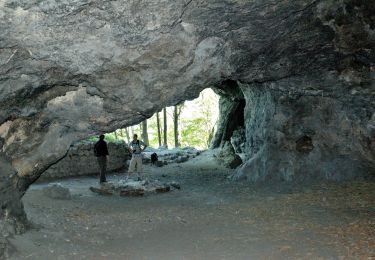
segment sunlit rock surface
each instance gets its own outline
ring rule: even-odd
[[[247,1],[235,0],[189,1],[179,0],[131,1],[79,0],[0,0],[0,146],[1,178],[0,189],[1,219],[7,212],[24,220],[22,206],[18,200],[30,185],[50,166],[66,155],[69,147],[73,142],[95,133],[111,131],[143,120],[162,108],[196,96],[206,87],[214,87],[227,94],[233,85],[239,85],[245,101],[246,152],[248,159],[238,173],[238,177],[257,181],[269,177],[290,180],[309,169],[308,174],[337,178],[341,175],[350,176],[350,172],[374,174],[375,117],[374,112],[375,2],[362,0],[324,1],[301,0],[291,1],[255,0]],[[218,141],[230,141],[230,135]],[[311,139],[312,145],[302,141]]]

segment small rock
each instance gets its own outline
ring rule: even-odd
[[[91,191],[95,193],[97,193],[101,195],[113,195],[113,193],[106,189],[102,188],[98,189],[100,188],[91,187],[89,188],[90,190]]]
[[[182,163],[188,161],[188,157],[186,156],[180,156],[176,159],[176,163]]]
[[[71,199],[71,194],[69,189],[57,184],[54,184],[43,189],[44,196],[45,195],[53,199],[56,199],[67,200]]]
[[[172,182],[168,184],[174,188],[179,189],[181,189],[181,187],[179,183],[175,182]]]
[[[170,186],[166,186],[162,187],[158,187],[154,190],[159,193],[169,192],[170,190]]]
[[[234,169],[241,165],[242,164],[242,160],[240,156],[236,154],[235,153],[233,160],[229,162],[229,168]]]

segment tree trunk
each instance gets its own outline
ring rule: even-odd
[[[115,140],[118,140],[117,130],[115,130],[114,133],[115,136]]]
[[[129,129],[127,126],[125,129],[126,139],[127,137],[127,143],[129,143],[131,139],[130,140]]]
[[[180,146],[179,144],[179,140],[178,137],[179,139],[178,124],[179,114],[178,110],[178,107],[177,104],[174,108],[174,117],[173,115],[174,123],[174,134],[175,146],[176,148]]]
[[[164,134],[164,137],[163,144],[166,149],[168,147],[167,140],[167,112],[165,107],[163,110],[164,126],[163,130]]]
[[[212,140],[214,136],[215,131],[215,127],[214,125],[211,129],[210,133],[209,131],[208,139],[206,145],[207,148],[209,148],[211,143],[212,143]]]
[[[156,113],[157,125],[157,129],[158,139],[159,147],[162,145],[161,140],[161,134],[160,119],[159,112]]]
[[[142,138],[144,143],[148,146],[149,146],[148,132],[147,125],[147,119],[143,121],[142,124]]]

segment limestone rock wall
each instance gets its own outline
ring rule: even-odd
[[[94,155],[93,149],[94,143],[90,143],[78,143],[72,146],[65,157],[57,163],[51,166],[48,170],[44,172],[41,178],[43,180],[55,178],[59,178],[73,176],[87,175],[91,175],[98,174],[99,170],[96,159]],[[108,172],[122,170],[126,169],[128,167],[127,160],[129,160],[130,156],[127,145],[123,143],[108,143],[108,147],[109,153],[107,168]]]
[[[231,137],[230,141],[236,153],[241,154],[246,152],[246,146],[245,148],[246,140],[246,135],[245,126],[244,126],[237,128],[234,132],[233,130],[233,134]]]
[[[244,126],[245,119],[244,116],[245,100],[243,94],[238,85],[236,81],[227,80],[212,88],[220,96],[219,103],[219,118],[217,124],[217,129],[211,142],[211,148],[213,149],[223,147],[233,136],[234,132],[238,130]]]
[[[345,180],[359,178],[375,178],[375,162],[374,107],[363,106],[359,112],[353,105],[357,102],[365,102],[366,97],[362,97],[354,95],[349,99],[342,100],[310,91],[310,95],[276,91],[268,86],[254,85],[252,86],[242,86],[247,103],[245,111],[246,125],[246,152],[247,160],[237,171],[234,178],[255,181],[284,180],[282,181],[319,179],[338,180]]]

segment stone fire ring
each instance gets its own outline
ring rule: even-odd
[[[91,191],[100,195],[115,195],[133,197],[143,196],[147,194],[159,193],[163,193],[182,188],[177,182],[170,182],[166,183],[158,181],[151,181],[145,180],[139,181],[131,180],[131,179],[126,181],[122,180],[118,182],[110,182],[103,184],[99,187],[91,187],[89,188]]]

